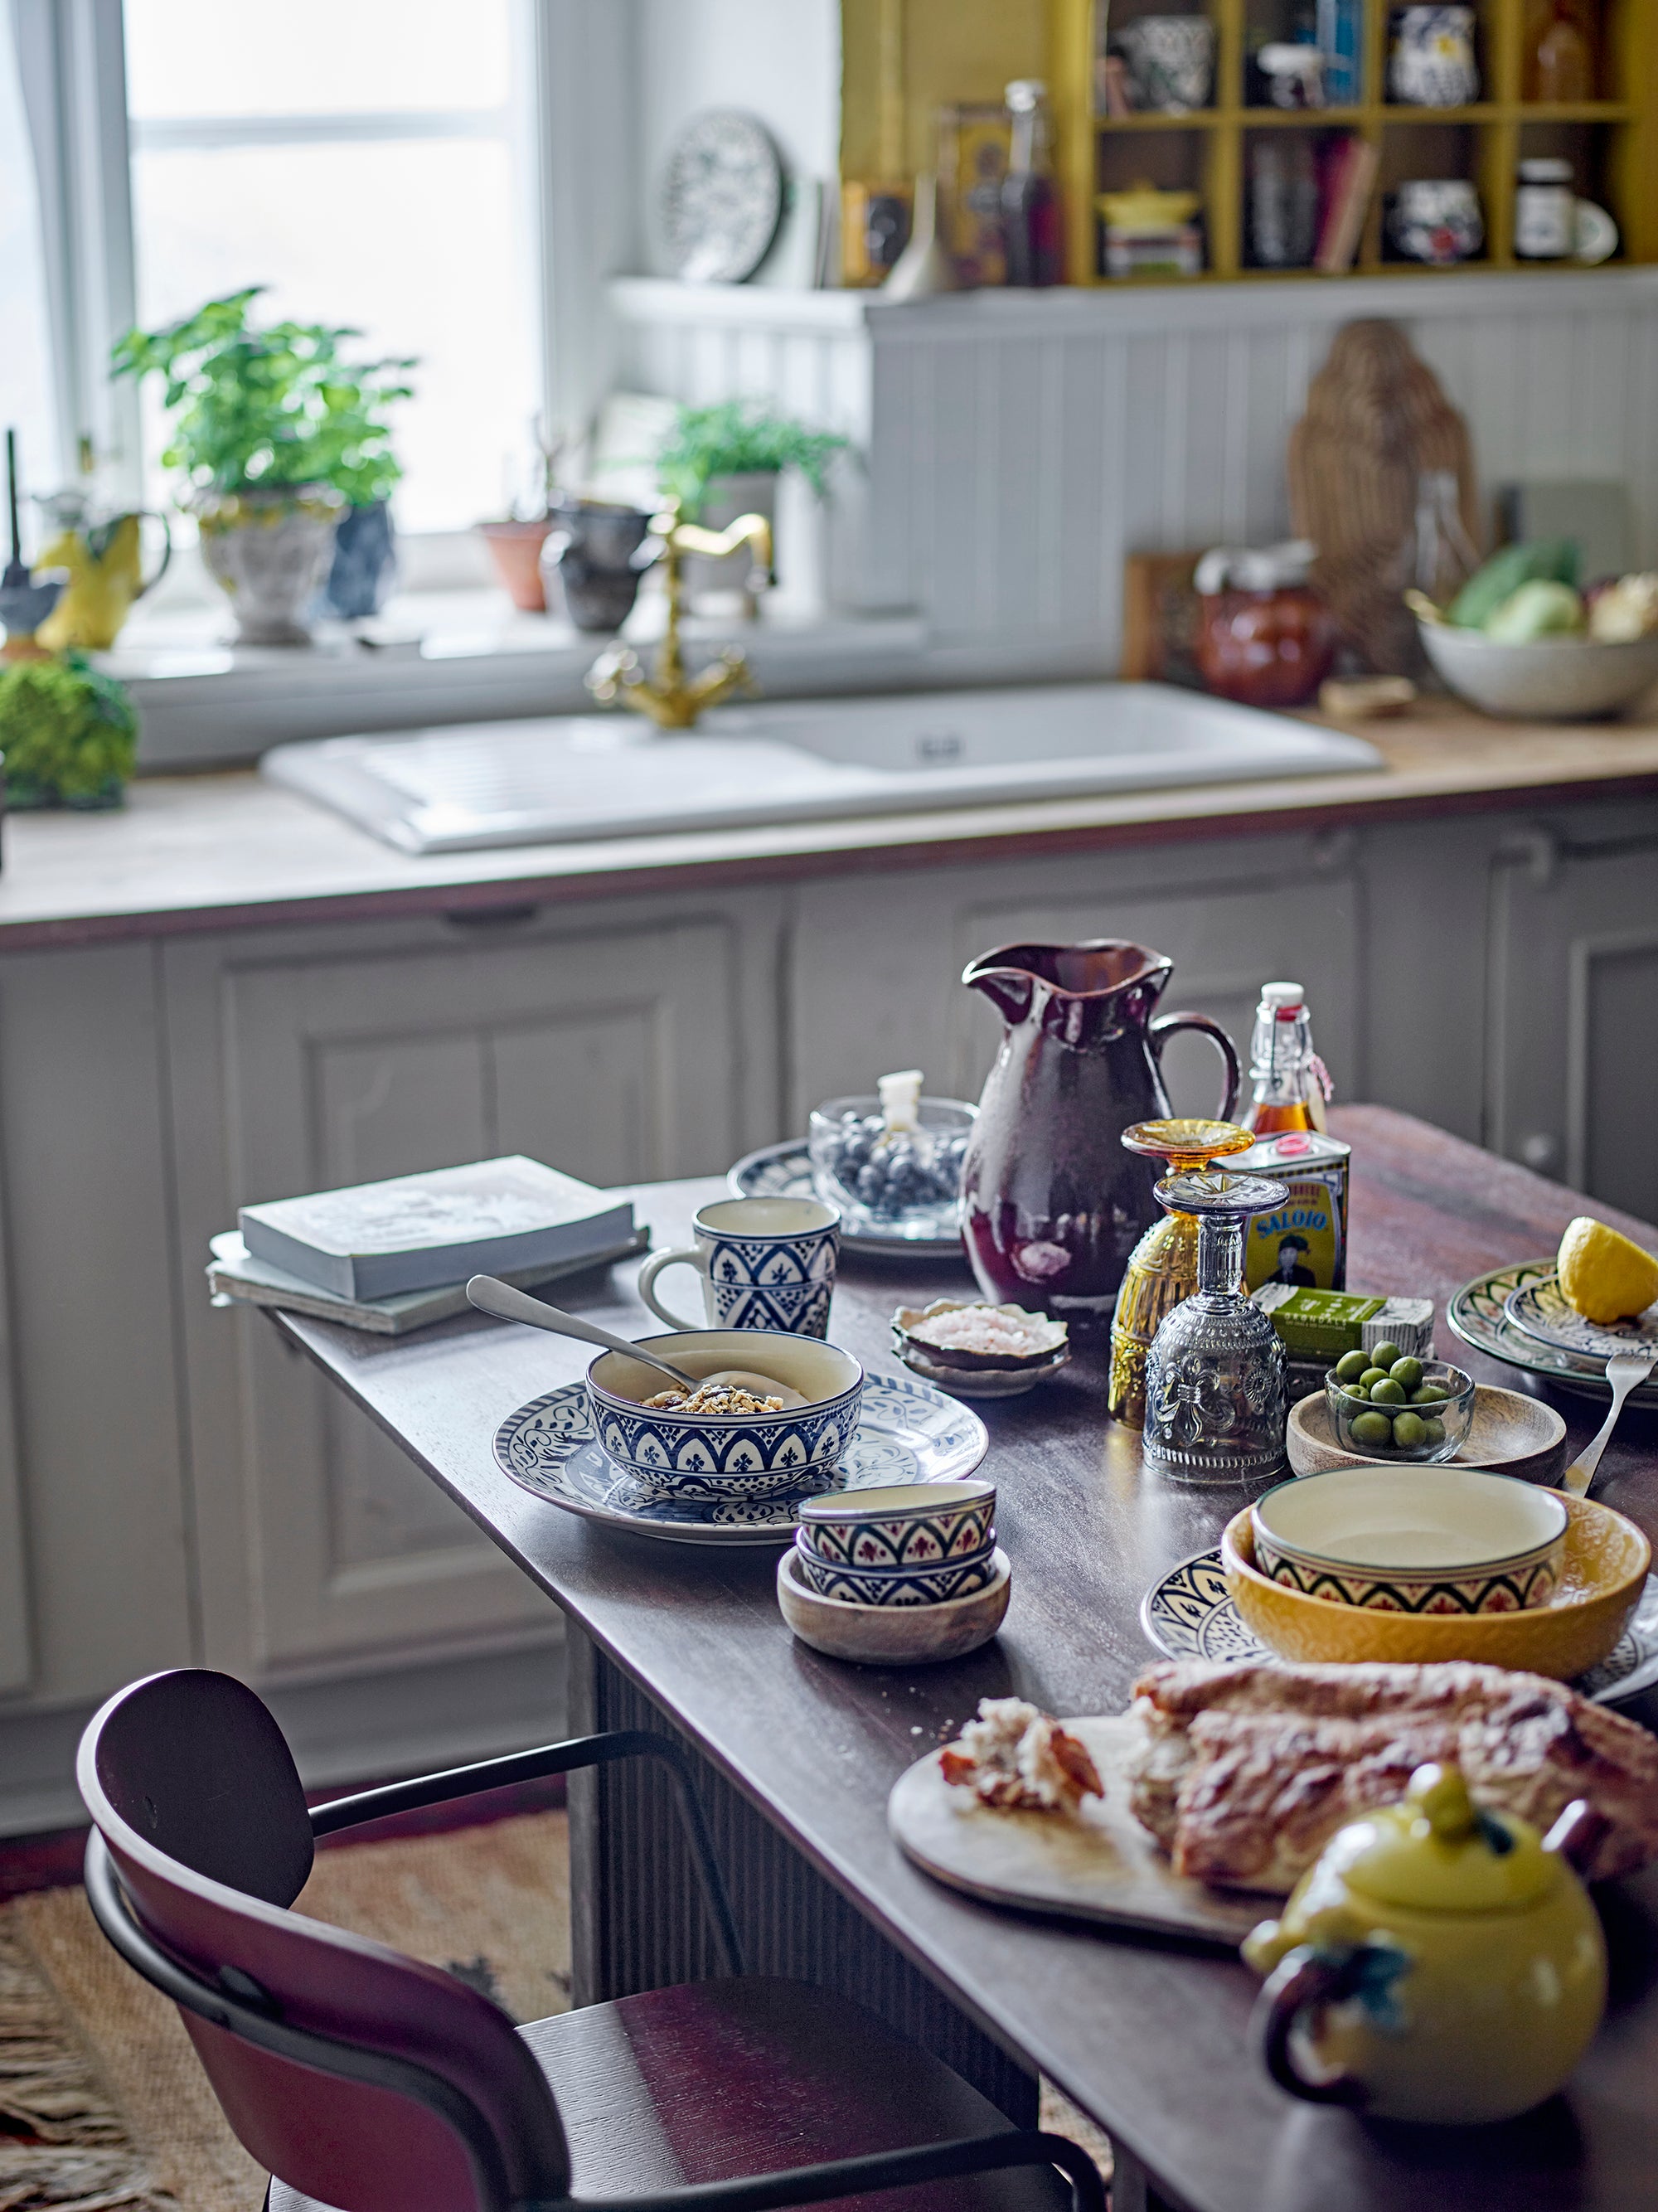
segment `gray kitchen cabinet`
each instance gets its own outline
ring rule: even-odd
[[[348,930],[264,933],[183,942],[164,954],[172,1066],[183,1316],[201,1571],[202,1640],[208,1660],[266,1681],[385,1656],[553,1634],[556,1622],[544,1598],[257,1314],[210,1310],[198,1273],[210,1233],[234,1224],[237,1203],[521,1150],[603,1185],[715,1170],[774,1128],[774,921],[769,897],[757,893],[683,914],[610,904],[461,928],[443,920]]]
[[[1497,849],[1491,876],[1489,1033],[1485,1056],[1486,1140],[1492,1147],[1597,1199],[1649,1220],[1658,1216],[1658,1158],[1652,1141],[1653,1100],[1658,1094],[1658,811],[1649,807],[1545,822],[1509,832]]]

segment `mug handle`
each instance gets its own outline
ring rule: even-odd
[[[173,543],[169,526],[165,514],[156,510],[137,510],[140,525],[145,520],[153,520],[160,523],[163,532],[161,555],[159,564],[149,577],[142,578],[134,597],[135,602],[157,586],[168,569],[173,552]]]
[[[1211,1018],[1193,1012],[1175,1012],[1157,1018],[1150,1024],[1150,1035],[1160,1067],[1163,1046],[1169,1036],[1180,1030],[1197,1031],[1209,1036],[1221,1054],[1225,1066],[1226,1085],[1216,1118],[1230,1122],[1234,1118],[1242,1084],[1241,1068],[1234,1043],[1227,1032]]]
[[[1293,2031],[1307,2018],[1351,1991],[1352,1960],[1334,1961],[1303,1944],[1290,1952],[1266,1981],[1257,2002],[1251,2026],[1260,2055],[1272,2081],[1291,2094],[1310,2103],[1355,2106],[1364,2101],[1364,2087],[1355,2076],[1341,2072],[1318,2081],[1300,2072],[1292,2042]]]
[[[637,1279],[638,1294],[651,1312],[677,1331],[699,1330],[708,1326],[705,1321],[686,1321],[666,1307],[655,1295],[654,1285],[662,1271],[677,1263],[691,1266],[707,1279],[708,1264],[706,1255],[697,1248],[679,1248],[653,1255],[646,1261]]]

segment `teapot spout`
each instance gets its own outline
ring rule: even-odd
[[[1009,1025],[1017,1025],[1029,1015],[1037,979],[1029,970],[996,964],[996,954],[970,963],[963,972],[963,984],[980,991],[991,999]]]

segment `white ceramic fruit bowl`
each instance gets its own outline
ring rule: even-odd
[[[1629,707],[1658,681],[1658,634],[1626,642],[1598,642],[1582,636],[1563,636],[1517,644],[1501,643],[1476,630],[1418,618],[1418,633],[1431,666],[1456,696],[1491,715],[1514,719],[1570,721],[1604,718]]]

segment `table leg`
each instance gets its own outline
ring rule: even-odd
[[[890,2026],[952,2065],[1020,2126],[1036,2124],[1037,2081],[945,1998],[680,1736],[690,1751],[751,1972],[787,1977],[836,1990],[867,2005]],[[667,1788],[648,1762],[633,1761],[571,1777],[569,1784],[574,2001],[578,2006],[704,1977],[716,1971],[692,1869]],[[678,1735],[670,1719],[570,1623],[568,1644],[572,1733],[638,1727]]]

